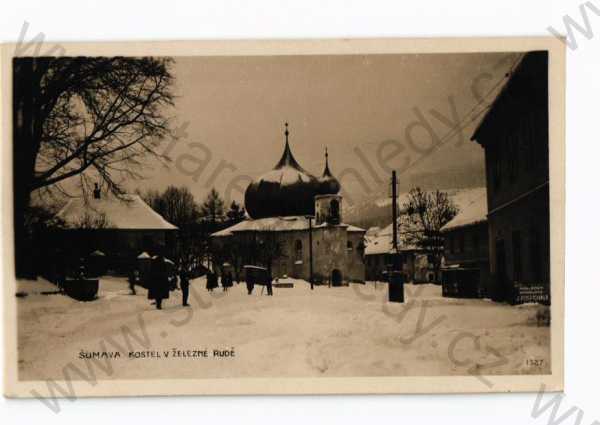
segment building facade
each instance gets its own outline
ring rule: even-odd
[[[482,298],[487,296],[490,290],[490,281],[489,248],[487,213],[487,200],[485,196],[479,199],[476,204],[472,204],[468,210],[459,212],[457,216],[442,228],[444,239],[444,263],[442,269],[442,277],[443,295],[449,297]]]
[[[535,288],[544,291],[549,300],[550,276],[550,228],[549,183],[548,94],[548,53],[544,51],[526,53],[471,138],[483,147],[485,154],[488,218],[489,251],[491,280],[490,296],[495,300],[515,302],[524,288]]]
[[[392,223],[377,232],[366,237],[365,248],[365,255],[366,279],[369,281],[388,281],[387,273],[392,269],[393,262],[397,261],[406,281],[415,283],[436,282],[433,266],[428,257],[422,250],[412,246],[403,245],[399,242],[398,252],[396,254],[393,246]]]

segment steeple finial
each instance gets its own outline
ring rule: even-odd
[[[333,175],[330,170],[328,160],[328,149],[329,148],[325,147],[325,164],[323,173],[320,179],[320,188],[319,190],[320,194],[336,194],[340,191],[341,187],[339,182]]]
[[[302,170],[302,169],[293,156],[290,148],[289,141],[289,137],[288,139],[289,133],[288,124],[289,123],[285,122],[285,133],[284,131],[285,139],[285,146],[283,154],[276,166],[275,169],[277,169],[287,165],[290,165],[295,168]]]
[[[325,167],[323,175],[326,176],[331,176],[331,173],[329,169],[328,162],[328,150],[326,146],[325,148]]]

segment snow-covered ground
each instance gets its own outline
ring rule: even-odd
[[[380,283],[335,288],[317,287],[312,292],[307,282],[294,280],[295,288],[274,288],[274,297],[263,295],[259,285],[249,297],[244,284],[236,285],[224,294],[220,288],[212,293],[206,292],[204,277],[192,281],[191,308],[181,307],[181,291],[172,292],[161,311],[151,306],[142,287],[135,296],[129,295],[126,279],[106,277],[101,279],[99,299],[92,302],[79,302],[59,294],[46,295],[52,285],[43,281],[19,281],[18,291],[29,295],[18,298],[19,379],[64,379],[64,370],[77,380],[73,365],[84,371],[93,366],[99,379],[238,377],[396,376],[492,374],[537,374],[550,372],[550,328],[538,325],[536,315],[541,307],[533,305],[515,307],[482,300],[449,299],[441,297],[441,287],[433,285],[406,285],[406,304],[387,303],[387,285]],[[86,356],[101,352],[119,353],[119,358],[86,360]],[[233,352],[233,357],[213,356],[215,350]],[[128,358],[129,351],[140,358]]]

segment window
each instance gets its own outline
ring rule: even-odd
[[[295,255],[296,260],[302,260],[302,250],[303,252],[302,241],[300,240],[296,240],[294,245]]]
[[[331,224],[339,224],[340,222],[340,212],[339,201],[336,199],[332,199],[330,202],[330,215],[329,220]]]
[[[353,246],[352,241],[347,241],[347,249],[348,251],[352,251],[353,250]]]
[[[522,261],[521,254],[522,256],[521,247],[521,236],[519,231],[512,231],[512,239],[513,261],[513,280],[518,282],[521,281],[522,273]]]

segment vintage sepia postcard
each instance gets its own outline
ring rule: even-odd
[[[5,381],[5,396],[38,398],[55,408],[47,399],[126,395],[394,393],[554,391],[563,389],[564,295],[564,94],[565,50],[558,38],[405,39],[111,43],[23,43],[3,46],[2,71]]]

